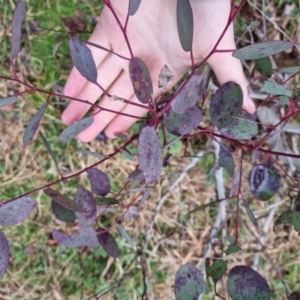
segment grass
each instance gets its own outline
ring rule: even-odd
[[[185,216],[186,212],[200,205],[216,199],[214,176],[207,176],[215,163],[213,152],[208,153],[189,171],[180,185],[174,189],[158,215],[146,255],[146,264],[141,264],[141,251],[145,237],[145,232],[157,203],[167,189],[173,172],[182,170],[191,158],[186,158],[177,166],[183,151],[182,142],[178,142],[170,148],[175,157],[164,171],[162,178],[138,213],[138,217],[127,214],[123,224],[136,246],[129,246],[114,227],[111,232],[120,247],[121,255],[116,261],[108,257],[102,248],[80,250],[60,247],[51,237],[52,229],[61,230],[70,234],[76,232],[76,224],[66,225],[56,220],[51,211],[50,201],[40,190],[31,196],[38,202],[36,211],[23,223],[17,226],[1,228],[9,240],[11,251],[11,260],[7,274],[1,278],[0,299],[52,299],[141,299],[146,281],[150,299],[161,300],[174,299],[174,279],[176,271],[182,263],[200,263],[210,238],[209,234],[219,208],[211,207],[189,217]],[[74,14],[75,9],[80,9],[86,19],[100,15],[101,1],[86,0],[82,1],[73,0],[69,1],[51,0],[44,1],[32,0],[26,2],[28,7],[22,38],[22,49],[18,63],[19,75],[38,87],[50,89],[53,84],[64,84],[72,64],[68,53],[66,36],[60,18]],[[40,139],[36,137],[29,147],[22,148],[22,135],[25,127],[32,116],[45,100],[43,95],[35,93],[22,98],[17,103],[13,112],[2,114],[0,150],[0,182],[1,200],[5,201],[57,179],[56,168]],[[280,231],[276,234],[269,228],[264,241],[265,248],[260,253],[259,271],[268,281],[275,299],[283,299],[283,288],[270,263],[270,258],[281,268],[285,280],[292,290],[300,290],[299,279],[299,238],[291,231]],[[80,147],[103,154],[110,153],[124,143],[119,139],[103,143],[93,142],[85,145],[75,140],[65,144],[58,144],[57,137],[64,127],[60,120],[61,107],[49,106],[40,129],[51,145],[61,171],[65,174],[72,174],[96,162],[96,158],[79,153]],[[2,75],[10,75],[8,60],[10,47],[10,23],[13,1],[0,0],[0,32],[1,40],[0,71]],[[99,167],[109,173],[113,192],[118,192],[128,176],[138,165],[122,155],[103,164]],[[243,264],[251,265],[256,251],[257,241],[244,226],[240,226],[239,234],[242,251],[229,258],[230,265]],[[254,201],[249,204],[259,220],[259,233],[263,227],[270,204]],[[188,143],[188,153],[193,156],[201,149],[210,150],[206,137],[201,136]],[[228,234],[233,236],[235,219],[236,201],[230,200],[227,207],[228,221]],[[0,80],[0,97],[22,90],[17,83]],[[124,211],[118,208],[116,213],[107,213],[101,220],[101,226],[108,227],[115,224]],[[73,196],[78,182],[74,179],[54,187],[62,192]],[[293,11],[287,34],[292,37],[300,12],[299,7]],[[210,256],[220,255],[223,242],[219,237],[212,240],[214,248]],[[42,29],[38,37],[29,31],[29,23],[36,20]],[[236,21],[237,35],[241,35],[247,23],[243,18]],[[126,204],[130,203],[137,194],[131,193],[121,200]],[[241,209],[240,217],[252,228],[245,211]],[[275,1],[270,4],[278,10],[282,9],[283,1]],[[60,42],[62,43],[57,53],[59,58],[53,57],[53,47]],[[213,299],[213,286],[210,285],[209,292],[202,299]],[[251,166],[245,163],[243,182],[247,182],[246,174]],[[80,184],[88,187],[87,177],[82,175]],[[226,174],[226,190],[230,188],[231,181]],[[132,154],[136,155],[136,147],[127,147]],[[139,125],[135,125],[130,133],[138,132]],[[88,22],[88,31],[92,31],[93,25]],[[243,188],[245,195],[248,189],[246,183]],[[256,17],[260,22],[262,17],[255,12]],[[285,210],[285,205],[278,210]],[[168,134],[168,139],[174,138]]]

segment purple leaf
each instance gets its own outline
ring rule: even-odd
[[[76,219],[75,212],[66,208],[60,204],[52,200],[51,203],[51,205],[53,213],[58,220],[65,222],[69,222],[71,223],[75,221]]]
[[[231,152],[230,151],[225,145],[221,144],[220,145],[219,155],[218,164],[219,166],[225,168],[228,174],[232,177],[233,177],[234,173],[234,163]]]
[[[111,188],[109,179],[107,175],[103,172],[102,171],[95,168],[91,168],[86,171],[90,182],[92,191],[96,194],[101,196],[105,196],[110,192],[110,188]]]
[[[27,126],[23,136],[23,145],[26,146],[31,142],[39,126],[41,120],[48,106],[48,102],[46,102],[36,113],[32,118]]]
[[[2,231],[0,231],[0,270],[0,278],[5,274],[8,267],[10,256],[10,251],[8,242],[6,237]]]
[[[180,42],[183,49],[183,50],[187,52],[191,50],[192,46],[193,36],[193,14],[191,6],[189,0],[177,0],[177,28]]]
[[[20,50],[21,29],[21,26],[24,19],[26,15],[26,8],[25,4],[23,0],[19,0],[16,6],[13,14],[12,23],[12,45],[10,55],[12,60],[16,58]]]
[[[224,128],[223,128],[219,131],[225,136],[233,139],[240,140],[246,140],[250,139],[257,134],[258,130],[258,126],[256,122],[256,118],[257,114],[255,113],[251,115],[247,112],[242,110],[240,114],[236,117],[232,123]]]
[[[44,189],[44,193],[48,196],[54,201],[58,203],[68,209],[74,211],[81,212],[85,212],[85,210],[78,204],[70,199],[66,196],[50,188],[46,188],[48,189]]]
[[[162,155],[162,151],[157,134],[154,128],[149,126],[146,126],[141,130],[138,143],[138,153],[139,165],[144,174],[146,183],[151,184],[156,182],[159,178],[162,168],[162,162],[163,160]]]
[[[249,184],[250,190],[254,197],[262,201],[269,200],[272,196],[276,194],[280,186],[280,175],[277,169],[269,162],[265,162],[254,166],[249,175]]]
[[[22,197],[17,199],[3,204],[0,208],[0,225],[3,226],[8,226],[17,224],[22,222],[31,214],[34,209],[36,205],[36,203],[32,198],[28,197]]]
[[[64,246],[74,248],[83,247],[85,246],[91,248],[95,248],[100,246],[99,242],[97,238],[97,235],[95,230],[89,227],[85,228],[83,228],[77,233],[73,235],[68,235],[62,232],[55,230],[52,231],[52,235],[55,240],[60,244]]]
[[[7,97],[0,99],[0,107],[4,107],[10,105],[14,103],[18,100],[17,96],[9,96],[11,97]]]
[[[115,258],[118,258],[120,255],[120,251],[116,242],[113,236],[107,231],[105,231],[105,229],[99,227],[96,231],[97,233],[97,237],[100,244],[107,254]]]
[[[75,195],[75,199],[74,201],[80,205],[86,212],[85,213],[75,212],[75,214],[78,220],[80,227],[90,227],[95,223],[96,219],[96,215],[97,211],[96,204],[95,200],[92,194],[88,191],[82,188],[78,188],[78,189]]]
[[[195,265],[191,264],[185,264],[180,267],[176,273],[175,278],[175,294],[176,300],[185,300],[198,299],[201,294],[204,293],[207,287],[207,283],[203,280],[203,275],[199,269],[197,269]]]
[[[210,116],[212,123],[220,129],[225,127],[231,124],[240,113],[242,108],[243,100],[243,94],[242,90],[240,86],[234,82],[228,82],[223,84],[212,97],[209,109]]]
[[[130,16],[133,16],[137,11],[140,5],[141,1],[142,0],[129,0],[129,10],[128,12]]]
[[[227,283],[227,287],[228,293],[232,300],[242,299],[253,300],[267,300],[271,299],[270,289],[266,281],[260,274],[249,267],[240,265],[241,266],[236,266],[231,269],[228,275]]]
[[[97,77],[98,75],[96,66],[91,51],[85,44],[85,43],[80,40],[75,36],[70,36],[69,39],[69,49],[73,63],[83,77],[84,77],[89,81],[93,83],[97,83]]]
[[[187,134],[189,133],[199,125],[202,119],[202,114],[198,107],[194,106],[195,107],[189,108],[182,114],[178,114],[174,112],[171,107],[166,113],[165,113],[163,121],[165,125],[167,130],[171,133],[175,135],[182,135]]]
[[[201,98],[206,90],[206,86],[207,80],[203,74],[194,74],[180,91],[174,98],[171,104],[172,108],[172,110],[178,114],[182,114],[186,112],[187,109],[194,107]]]
[[[145,180],[145,176],[144,175],[140,169],[138,169],[129,174],[128,179],[127,177],[127,181],[131,181],[131,183],[133,187],[140,183],[141,182]]]
[[[148,103],[152,98],[153,91],[153,87],[151,77],[147,67],[143,61],[139,58],[135,57],[133,61],[132,59],[129,64],[129,71],[130,77],[135,93],[136,96],[139,101],[143,103]],[[146,89],[147,93],[145,91]]]
[[[58,139],[59,142],[67,142],[78,135],[81,132],[87,128],[94,122],[94,118],[92,117],[86,117],[88,118],[84,118],[68,127],[61,133]]]
[[[174,76],[170,69],[169,69],[167,65],[165,65],[162,69],[159,75],[159,79],[158,86],[160,89],[161,87],[166,88],[166,87],[170,81],[171,82],[174,78]]]
[[[257,59],[269,56],[279,53],[288,49],[295,45],[294,43],[286,41],[268,41],[266,42],[253,44],[240,49],[233,52],[232,55],[238,59],[247,60]]]

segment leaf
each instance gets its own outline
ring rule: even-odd
[[[272,196],[276,194],[279,188],[280,184],[280,175],[277,169],[269,162],[265,162],[254,166],[249,175],[249,186],[251,192],[255,198],[262,201],[269,200]]]
[[[63,17],[62,20],[63,23],[67,32],[72,34],[81,33],[86,31],[86,24],[84,20],[83,15],[81,11],[77,9],[76,12],[76,16],[67,17]]]
[[[222,201],[228,199],[226,198],[218,200],[217,200],[210,202],[206,204],[201,205],[190,211],[185,215],[187,216],[194,213],[202,210],[206,208],[214,205]]]
[[[97,234],[93,228],[88,227],[86,228],[81,228],[81,230],[77,233],[73,235],[68,235],[62,232],[55,230],[52,231],[52,235],[55,240],[60,244],[64,246],[73,248],[84,247],[95,248],[100,246],[99,242],[97,238]]]
[[[65,222],[69,222],[71,223],[75,221],[76,220],[76,216],[74,212],[74,211],[68,209],[53,200],[51,202],[51,206],[53,213],[58,220]]]
[[[59,142],[67,142],[78,135],[81,132],[87,128],[94,122],[94,118],[92,117],[88,117],[82,119],[68,127],[61,133],[58,139]]]
[[[101,160],[104,158],[105,158],[105,156],[91,151],[85,149],[81,149],[80,151],[88,155],[94,156],[95,157]]]
[[[54,201],[58,203],[68,209],[79,212],[85,212],[85,210],[78,204],[70,199],[66,196],[50,188],[46,188],[48,189],[44,189],[44,193],[48,196]]]
[[[300,300],[300,292],[294,292],[289,295],[288,300]]]
[[[127,243],[133,247],[136,245],[134,243],[128,234],[125,229],[122,225],[117,225],[117,228],[122,237],[126,240]]]
[[[264,82],[264,86],[261,89],[262,92],[265,92],[272,95],[281,95],[285,96],[290,97],[292,96],[292,92],[288,90],[281,85],[277,84],[277,83],[270,80]]]
[[[252,224],[257,228],[258,228],[258,223],[252,211],[249,206],[247,201],[242,197],[242,200],[248,216]]]
[[[146,190],[142,197],[140,202],[139,207],[140,208],[142,207],[149,197],[151,193],[152,189],[150,188]]]
[[[0,255],[0,278],[5,274],[8,267],[9,262],[10,258],[10,252],[9,245],[7,239],[5,235],[1,230],[0,232],[0,250],[1,248]]]
[[[143,103],[149,103],[149,102],[152,98],[153,91],[153,87],[151,77],[148,69],[144,62],[139,58],[138,57],[134,57],[134,59],[130,60],[129,65],[129,71],[130,77],[135,93],[136,96],[139,101]]]
[[[282,68],[278,70],[279,72],[284,73],[291,74],[296,73],[300,71],[300,66],[296,66],[292,67],[288,67]]]
[[[232,243],[232,245],[231,243],[225,251],[225,253],[228,257],[228,255],[236,253],[240,251],[241,249],[242,251],[241,247],[234,243]]]
[[[203,280],[203,275],[199,269],[197,269],[195,265],[191,264],[183,264],[177,271],[175,277],[175,294],[176,300],[185,300],[198,299],[200,295],[206,291],[207,287],[207,283]]]
[[[256,113],[255,113],[251,115],[247,112],[242,110],[241,112],[234,120],[231,124],[225,127],[220,130],[221,134],[227,137],[238,140],[248,140],[250,139],[257,134],[258,130],[258,126],[255,120],[256,120]]]
[[[286,211],[280,215],[276,220],[274,224],[273,230],[275,231],[275,228],[279,225],[283,225],[281,224],[288,225],[293,225],[295,231],[300,231],[300,212],[298,211]]]
[[[257,59],[270,56],[276,54],[277,54],[290,48],[295,45],[294,44],[294,43],[286,41],[266,41],[268,42],[259,43],[247,46],[241,49],[236,50],[231,54],[235,57],[239,59],[248,60]]]
[[[23,138],[23,145],[26,146],[31,142],[39,126],[41,120],[48,106],[48,102],[46,102],[35,114],[30,121],[24,133]]]
[[[177,93],[173,100],[171,104],[172,108],[173,111],[178,114],[182,114],[186,112],[187,109],[194,107],[201,98],[206,90],[206,86],[207,80],[203,74],[194,74],[185,84],[183,88]]]
[[[17,96],[10,96],[8,97],[7,97],[0,99],[0,108],[3,107],[10,105],[14,103],[18,100]]]
[[[176,12],[177,20],[177,28],[180,42],[183,49],[185,52],[191,51],[193,38],[193,14],[191,6],[189,0],[177,0],[177,8]]]
[[[138,145],[138,154],[139,166],[143,173],[144,174],[146,183],[150,184],[155,183],[159,179],[162,168],[162,162],[163,160],[162,155],[162,151],[157,134],[154,128],[149,126],[145,126],[141,131],[139,136]]]
[[[55,164],[57,169],[59,169],[58,164],[56,160],[55,156],[52,150],[50,145],[46,139],[42,134],[40,131],[40,135],[45,146],[48,152],[53,160]]]
[[[166,128],[169,132],[175,135],[184,135],[189,133],[196,128],[200,123],[202,119],[202,114],[200,110],[197,106],[193,106],[195,107],[189,108],[182,114],[178,114],[173,111],[170,107],[164,115],[164,117],[163,121]]]
[[[92,193],[83,188],[78,188],[78,189],[75,195],[74,201],[80,205],[85,211],[85,213],[79,212],[75,212],[75,214],[78,220],[78,222],[81,228],[86,227],[90,227],[95,223],[96,219],[97,208],[96,207],[96,203],[92,194]]]
[[[256,69],[260,71],[264,76],[269,77],[271,76],[273,72],[272,67],[271,61],[269,57],[263,57],[265,58],[260,58],[256,60],[255,61]]]
[[[136,161],[135,157],[130,153],[130,151],[125,148],[124,148],[122,149],[121,149],[120,153],[124,155],[125,157],[131,161]]]
[[[170,69],[169,69],[167,65],[165,65],[161,70],[159,75],[159,79],[158,86],[160,88],[166,88],[166,87],[170,81],[171,82],[174,78],[174,76]]]
[[[228,275],[227,283],[227,287],[228,293],[232,300],[270,300],[271,296],[270,289],[265,279],[257,272],[247,266],[234,266],[230,271]]]
[[[219,166],[225,168],[228,174],[232,177],[233,177],[234,173],[234,163],[231,152],[230,151],[225,145],[221,144],[220,145],[219,155],[218,164]]]
[[[75,66],[83,77],[84,77],[89,81],[96,84],[98,75],[96,66],[91,51],[85,44],[85,43],[80,40],[75,36],[70,35],[69,40],[69,49],[72,60]]]
[[[109,193],[111,188],[109,179],[107,175],[103,172],[102,171],[95,168],[91,168],[86,171],[88,178],[90,182],[92,191],[96,194],[104,197],[105,196]]]
[[[108,205],[112,205],[119,204],[119,201],[117,199],[113,198],[95,198],[96,205],[100,207],[103,206]]]
[[[138,169],[129,174],[128,179],[127,177],[127,181],[131,181],[131,183],[133,187],[140,183],[141,182],[145,180],[145,176],[144,175],[140,169]]]
[[[133,16],[137,11],[141,3],[141,0],[129,0],[129,9],[128,14],[131,16]]]
[[[21,29],[21,27],[22,23],[25,18],[26,14],[26,8],[25,4],[23,0],[19,0],[16,6],[13,14],[12,23],[12,45],[10,53],[10,56],[12,60],[16,58],[20,50]]]
[[[243,93],[241,87],[237,84],[233,82],[228,82],[223,84],[212,97],[209,109],[210,116],[212,123],[218,127],[219,130],[231,124],[240,113],[242,108],[243,100]]]
[[[221,259],[215,259],[213,262],[213,263],[210,267],[207,263],[206,266],[206,270],[207,276],[213,277],[212,278],[214,283],[215,283],[222,278],[222,277],[225,273],[227,269],[227,266],[228,262]]]
[[[105,231],[105,229],[99,227],[96,231],[97,233],[97,237],[100,244],[107,254],[115,258],[118,258],[120,255],[120,251],[116,242],[113,236],[107,231]]]
[[[36,205],[36,203],[32,198],[24,196],[15,200],[4,203],[0,208],[0,225],[3,226],[9,226],[17,224],[22,222],[31,214],[34,209]]]

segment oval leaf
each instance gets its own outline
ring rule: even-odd
[[[12,45],[10,54],[11,58],[11,59],[15,59],[17,56],[20,50],[21,29],[21,27],[22,23],[25,18],[26,14],[26,8],[25,4],[23,0],[19,0],[16,6],[13,14],[12,23]]]
[[[218,164],[219,166],[225,168],[228,174],[232,177],[233,177],[234,173],[234,163],[231,152],[230,151],[225,145],[221,144],[220,145],[219,155]]]
[[[68,235],[62,232],[55,230],[52,231],[52,235],[55,240],[60,244],[67,247],[70,247],[74,248],[83,247],[95,248],[100,246],[95,230],[89,227],[87,228],[83,228],[77,233],[73,235]]]
[[[130,61],[129,66],[129,71],[130,77],[135,93],[136,96],[139,101],[143,103],[149,103],[149,102],[152,98],[153,91],[153,87],[151,77],[147,67],[143,61],[140,58],[136,57],[134,59]]]
[[[107,231],[105,231],[105,229],[99,227],[96,231],[97,233],[97,237],[100,244],[103,248],[107,254],[115,258],[118,258],[120,255],[120,251],[116,242],[113,236]]]
[[[228,293],[232,300],[270,300],[271,296],[269,287],[265,279],[257,272],[247,266],[234,266],[230,271],[228,275],[227,283],[227,287]]]
[[[90,182],[92,191],[96,194],[102,196],[102,197],[107,195],[110,191],[111,188],[109,178],[105,173],[100,170],[93,168],[91,168],[86,171]]]
[[[157,134],[154,128],[149,126],[146,126],[141,130],[138,143],[138,155],[139,165],[144,174],[146,183],[151,184],[156,182],[159,178],[162,168],[163,157],[162,156],[162,151]]]
[[[23,136],[23,145],[26,146],[31,142],[39,126],[41,120],[48,106],[48,102],[46,102],[36,113],[32,118],[27,126]]]
[[[239,245],[238,245],[234,243],[232,243],[232,245],[231,243],[225,251],[225,253],[227,256],[238,252],[241,250],[242,250]]]
[[[80,227],[90,227],[95,223],[96,219],[97,208],[96,207],[96,203],[92,194],[88,191],[82,188],[78,188],[77,192],[76,192],[74,201],[80,205],[85,211],[85,213],[78,212],[74,212],[78,220]]]
[[[10,251],[8,242],[6,237],[2,231],[0,231],[0,250],[1,248],[0,255],[0,278],[5,274],[8,267],[10,256]]]
[[[268,42],[259,43],[247,46],[241,49],[236,50],[231,54],[235,57],[239,59],[248,60],[257,59],[270,56],[276,54],[277,54],[290,48],[295,45],[294,44],[294,43],[286,41],[266,41]]]
[[[218,259],[214,260],[212,265],[211,266],[207,264],[207,263],[209,260],[206,261],[206,270],[207,276],[211,276],[213,280],[214,284],[215,283],[222,278],[222,277],[225,273],[227,269],[227,267],[228,261],[225,261],[221,259]]]
[[[196,268],[194,264],[186,264],[181,266],[176,273],[175,278],[175,292],[176,300],[183,300],[198,299],[201,294],[204,293],[207,287],[207,283],[203,280],[203,275],[200,270]]]
[[[94,122],[94,118],[92,117],[88,117],[82,119],[68,127],[61,133],[58,139],[59,142],[67,142],[78,135],[81,132],[87,128]]]
[[[68,209],[74,211],[81,212],[85,212],[85,210],[78,204],[70,199],[66,196],[50,188],[46,189],[44,189],[44,193],[48,196],[54,201],[58,203]]]
[[[3,107],[10,105],[14,103],[18,100],[17,96],[11,96],[9,97],[8,97],[0,99],[0,108]]]
[[[220,130],[221,134],[227,137],[238,140],[246,140],[250,139],[257,134],[258,130],[258,126],[255,120],[256,120],[256,116],[257,114],[255,113],[251,115],[247,112],[246,111],[242,111],[234,120],[231,124]]]
[[[32,198],[28,197],[25,196],[9,202],[5,203],[0,208],[0,225],[3,226],[8,226],[17,224],[22,222],[31,214],[34,209],[36,205],[36,203]]]
[[[256,69],[260,71],[264,76],[269,77],[271,76],[273,72],[272,67],[271,61],[269,57],[266,57],[258,59],[255,62]]]
[[[281,95],[285,96],[290,97],[292,96],[292,92],[288,90],[284,87],[281,85],[277,84],[277,83],[270,80],[264,82],[264,85],[261,89],[261,91],[272,95]]]
[[[76,216],[74,212],[75,211],[70,210],[66,208],[60,204],[52,200],[51,203],[51,205],[53,213],[58,220],[65,222],[69,222],[71,223],[75,221],[76,220]]]
[[[174,112],[171,107],[166,113],[165,113],[163,121],[165,125],[167,130],[171,133],[175,135],[182,135],[187,134],[189,133],[199,125],[202,119],[202,114],[200,110],[197,106],[193,106],[195,107],[189,108],[182,114],[178,114]]]
[[[300,231],[300,212],[298,211],[287,211],[283,213],[275,220],[273,231],[279,225],[283,224],[286,225],[293,225],[295,231]]]
[[[142,0],[129,0],[129,9],[128,14],[131,16],[133,16],[137,11],[140,5],[141,1]]]
[[[169,69],[167,65],[165,65],[161,70],[160,75],[159,73],[159,78],[158,87],[161,88],[161,87],[166,88],[166,87],[170,81],[171,82],[174,78],[174,76],[170,69]]]
[[[206,89],[206,84],[207,80],[203,74],[194,74],[188,81],[180,91],[174,98],[171,104],[172,108],[172,110],[178,114],[182,114],[185,113],[188,108],[190,108],[194,107],[201,98],[204,93]]]
[[[264,162],[264,163],[254,166],[249,175],[249,186],[251,192],[255,198],[264,201],[269,199],[276,194],[279,188],[280,184],[280,175],[277,169],[269,162]]]
[[[80,40],[75,36],[71,35],[69,38],[69,49],[72,60],[75,66],[83,77],[84,77],[89,81],[93,83],[97,83],[97,77],[98,75],[97,70],[91,51],[85,44],[85,43]]]
[[[193,14],[191,6],[189,0],[177,0],[177,8],[176,12],[177,20],[177,28],[180,42],[183,49],[183,50],[187,52],[191,50],[192,46],[193,36]]]
[[[212,97],[209,109],[210,116],[212,123],[220,129],[225,127],[231,124],[240,113],[242,108],[243,100],[243,94],[242,90],[240,86],[234,82],[228,82],[223,84]]]

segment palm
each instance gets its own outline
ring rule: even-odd
[[[172,84],[174,84],[181,78],[191,65],[190,53],[183,51],[178,38],[176,20],[176,6],[174,1],[164,0],[144,0],[136,14],[129,19],[127,33],[134,56],[141,58],[148,67],[153,83],[154,91],[153,95],[156,99],[162,91],[157,87],[159,72],[164,65],[168,65],[175,77]],[[208,0],[197,1],[191,1],[194,17],[194,32],[193,51],[195,62],[200,62],[205,58],[214,46],[226,25],[230,9],[230,0],[224,0],[220,1]],[[116,56],[95,48],[91,48],[98,71],[98,82],[112,94],[137,102],[128,73],[128,62]],[[107,47],[124,56],[131,57],[122,32],[109,9],[105,7],[94,32],[90,38],[91,42]],[[233,58],[230,53],[214,54],[209,61],[221,83],[232,80],[240,84],[244,91],[244,108],[251,112],[255,109],[247,95],[246,88],[247,84],[243,74],[240,62]],[[115,133],[125,132],[137,119],[114,114],[109,112],[102,111],[96,115],[93,125],[80,134],[79,138],[84,141],[90,141],[102,130],[106,128],[105,132],[108,137],[113,137]],[[65,95],[89,101],[93,103],[101,96],[101,91],[97,86],[85,80],[74,67],[69,77],[65,89]],[[86,104],[72,101],[64,112],[62,117],[64,122],[69,125],[83,117],[90,107]],[[145,109],[119,102],[111,102],[105,95],[101,101],[100,106],[132,115],[142,116],[146,113]],[[129,1],[119,0],[110,1],[123,25],[126,18]],[[231,27],[222,40],[219,48],[226,49],[231,49],[235,47],[232,28]]]

